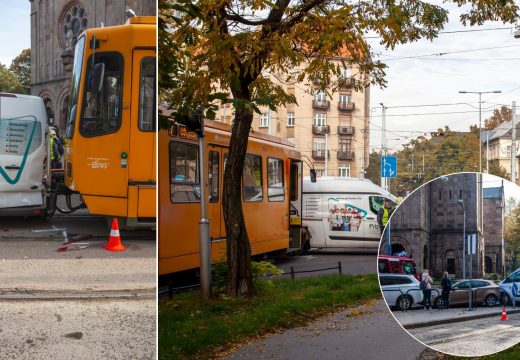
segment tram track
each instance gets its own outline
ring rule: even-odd
[[[65,300],[120,300],[120,299],[135,300],[156,299],[156,287],[135,289],[94,290],[90,289],[80,290],[46,290],[40,289],[36,290],[32,289],[0,289],[0,301],[16,301],[20,300],[27,301],[42,301]]]

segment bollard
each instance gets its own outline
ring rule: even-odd
[[[340,261],[338,261],[338,266],[339,274],[342,275],[342,266]]]
[[[294,268],[291,266],[290,271],[291,269],[291,279],[294,280],[295,278]]]

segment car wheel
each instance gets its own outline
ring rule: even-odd
[[[397,299],[396,306],[399,309],[403,311],[403,310],[407,310],[411,309],[413,302],[412,298],[410,296],[406,295],[405,296],[401,296]]]
[[[491,294],[487,296],[486,297],[484,301],[486,306],[491,307],[495,306],[497,304],[498,300],[498,299],[495,295]]]
[[[503,297],[504,305],[507,305],[511,303],[511,299],[507,293],[504,293]]]

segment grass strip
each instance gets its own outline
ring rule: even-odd
[[[310,320],[352,305],[360,305],[370,299],[380,298],[381,294],[376,274],[355,276],[333,275],[293,280],[282,280],[278,281],[264,280],[257,283],[257,295],[250,298],[229,298],[221,294],[207,302],[202,301],[198,292],[189,292],[175,295],[172,300],[160,300],[159,305],[159,359],[188,359],[193,358],[202,359],[210,357],[213,352],[240,342],[247,338],[282,329],[287,329],[304,325]]]

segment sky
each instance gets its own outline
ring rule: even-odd
[[[384,90],[372,85],[371,92],[371,111],[370,148],[381,150],[382,102],[386,108],[386,135],[389,152],[394,151],[417,136],[434,131],[447,125],[453,130],[466,132],[471,124],[479,124],[479,94],[459,94],[460,90],[480,92],[501,90],[502,94],[482,94],[482,124],[492,114],[493,110],[504,105],[511,106],[512,101],[520,101],[520,39],[515,39],[513,25],[499,22],[490,22],[478,27],[465,27],[457,20],[461,10],[450,5],[450,20],[443,32],[465,31],[461,32],[440,34],[434,41],[422,40],[414,43],[397,46],[393,51],[385,49],[378,44],[379,39],[367,38],[374,50],[374,59],[384,60],[388,66],[386,70],[388,84]],[[442,53],[446,55],[432,55]]]
[[[0,52],[0,63],[9,67],[13,59],[20,54],[23,49],[30,48],[31,44],[30,31],[30,2],[27,0],[2,0],[1,4],[2,16],[2,20],[0,23],[0,37],[1,41]]]

